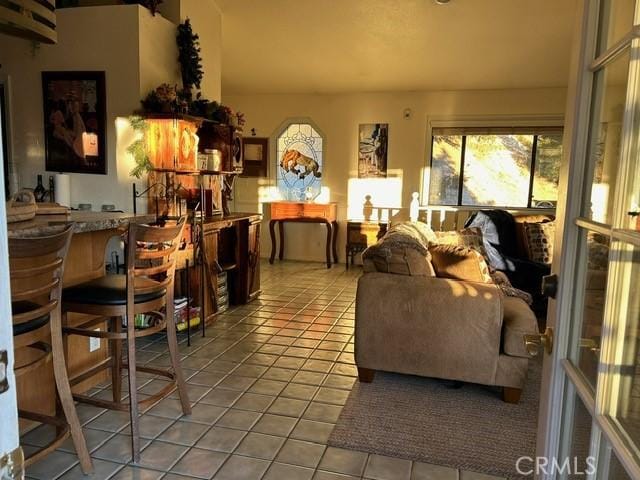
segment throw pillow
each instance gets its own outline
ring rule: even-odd
[[[484,246],[482,232],[480,228],[476,227],[471,227],[467,228],[464,228],[458,231],[441,231],[435,232],[436,239],[436,243],[440,244],[462,246],[471,248],[477,251],[486,259],[487,257],[487,253]]]
[[[467,247],[454,245],[434,244],[429,247],[429,252],[431,255],[431,261],[437,277],[466,281],[484,283],[493,283],[488,266],[484,258],[477,250]]]
[[[553,246],[555,231],[555,221],[550,222],[536,223],[525,223],[523,224],[527,246],[528,256],[530,260],[540,263],[549,264],[552,262],[553,254]]]

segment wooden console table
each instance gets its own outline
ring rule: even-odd
[[[331,254],[333,254],[333,262],[338,264],[338,256],[336,247],[338,226],[337,219],[337,203],[318,203],[296,202],[283,201],[271,203],[271,218],[269,226],[272,249],[269,261],[272,265],[275,258],[276,244],[275,225],[278,224],[280,241],[279,250],[279,259],[282,260],[284,256],[284,222],[317,223],[325,224],[327,228],[326,245],[326,260],[327,268],[331,268],[332,262]]]

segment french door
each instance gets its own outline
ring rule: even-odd
[[[575,48],[570,82],[564,144],[568,160],[561,175],[564,197],[559,203],[558,224],[564,226],[556,234],[557,251],[562,251],[551,268],[558,277],[556,300],[550,300],[548,322],[554,333],[554,350],[545,356],[538,442],[538,458],[531,460],[527,472],[534,471],[538,478],[551,479],[577,478],[615,480],[640,479],[640,214],[640,10],[640,0],[582,0],[580,5],[579,44]]]

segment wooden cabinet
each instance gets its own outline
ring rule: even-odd
[[[199,298],[204,294],[204,308],[207,321],[212,321],[217,313],[215,295],[214,289],[218,282],[218,273],[223,271],[227,273],[227,290],[231,304],[244,304],[256,298],[260,292],[260,273],[259,268],[260,248],[260,233],[261,215],[255,214],[237,214],[229,217],[204,221],[203,249],[206,262],[204,291],[200,280],[201,274],[201,269],[193,269],[191,276],[191,293],[194,298]]]
[[[232,126],[205,121],[201,125],[198,131],[199,143],[199,151],[202,152],[207,149],[215,149],[221,151],[222,169],[223,172],[236,173],[242,173],[243,168],[242,147],[242,136],[241,132]]]
[[[248,228],[248,275],[247,277],[248,293],[247,297],[248,301],[252,300],[260,294],[260,241],[261,219],[254,219],[249,221]]]

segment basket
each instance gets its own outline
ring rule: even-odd
[[[11,223],[29,220],[33,219],[35,217],[37,208],[33,192],[29,190],[22,190],[15,194],[12,199],[6,202],[6,209],[7,223]]]

